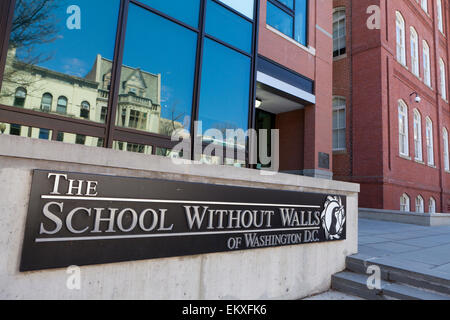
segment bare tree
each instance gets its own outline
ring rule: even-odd
[[[12,83],[20,86],[27,87],[36,81],[34,77],[26,76],[33,67],[52,58],[52,52],[45,53],[36,49],[41,45],[55,41],[58,37],[59,29],[58,30],[59,20],[55,13],[62,5],[66,1],[56,0],[17,0],[15,10],[9,42],[9,47],[6,67],[3,76],[4,81]],[[3,89],[1,96],[9,96],[14,93]]]
[[[165,119],[165,121],[160,121],[160,134],[171,136],[174,131],[178,129],[185,128],[186,124],[183,123],[183,119],[185,118],[186,113],[184,112],[178,112],[177,109],[178,102],[175,102],[171,107],[169,113],[170,111],[170,119]]]

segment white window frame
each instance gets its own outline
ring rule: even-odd
[[[427,164],[430,166],[434,166],[434,150],[433,131],[433,124],[432,120],[428,117],[426,119],[426,129],[427,157]]]
[[[440,83],[441,95],[444,100],[447,100],[446,73],[445,68],[445,64],[442,58],[441,57],[439,61],[440,77]]]
[[[335,59],[340,57],[345,56],[347,51],[346,46],[346,9],[345,7],[338,7],[333,10],[333,55]],[[345,53],[334,56],[334,51],[345,49]],[[342,28],[340,28],[343,23],[343,30],[344,30],[343,34],[338,34],[338,31]]]
[[[443,131],[443,142],[444,146],[443,147],[444,163],[444,167],[445,171],[449,172],[450,170],[449,148],[449,142],[448,131],[444,126]]]
[[[397,61],[403,65],[406,66],[406,52],[405,33],[405,21],[403,17],[400,12],[396,11],[396,43]]]
[[[409,196],[405,193],[400,197],[400,211],[405,212],[410,212],[410,200]]]
[[[426,40],[423,40],[423,58],[424,78],[424,82],[427,86],[431,87],[431,72],[430,48]]]
[[[419,64],[419,38],[417,32],[414,27],[410,27],[410,36],[411,56],[411,65],[413,74],[415,74],[418,78],[419,76],[420,71]]]
[[[436,6],[437,16],[438,28],[440,32],[444,34],[443,17],[442,2],[441,0],[437,0]]]
[[[346,128],[347,124],[346,115],[347,115],[346,110],[346,101],[345,97],[338,96],[334,96],[336,97],[333,97],[333,120],[336,112],[338,115],[337,122],[337,126],[336,128],[333,124],[333,137],[335,132],[337,132],[338,136],[337,147],[335,147],[334,139],[333,142],[333,151],[344,151],[347,149],[346,146],[347,139],[346,138]],[[340,125],[339,116],[342,112],[343,110],[344,118],[344,125],[342,128]],[[341,146],[339,142],[341,141],[340,136],[342,134],[344,134],[344,146]]]
[[[416,109],[414,109],[414,138],[415,156],[415,160],[419,161],[423,161],[423,156],[422,137],[422,133],[421,116],[420,112]]]
[[[430,214],[436,213],[436,201],[432,196],[429,200],[429,205],[428,210]]]
[[[408,107],[404,101],[403,100],[399,100],[398,106],[399,124],[399,151],[401,156],[404,156],[409,157],[409,137],[408,114]]]
[[[416,209],[416,213],[424,213],[424,200],[422,196],[420,195],[416,197],[416,201],[415,203]]]

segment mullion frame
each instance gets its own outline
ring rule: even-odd
[[[193,122],[198,121],[199,111],[200,90],[203,54],[204,39],[208,38],[244,55],[251,59],[250,87],[249,120],[249,129],[254,127],[254,111],[255,105],[254,101],[256,82],[256,67],[259,0],[255,0],[253,20],[238,12],[227,5],[216,0],[212,0],[227,9],[253,24],[252,53],[250,54],[211,36],[206,35],[204,31],[206,16],[206,0],[201,0],[201,9],[198,29],[150,7],[135,0],[121,0],[116,31],[116,39],[114,47],[113,69],[111,73],[111,87],[108,100],[108,111],[105,124],[76,119],[3,105],[0,104],[0,120],[8,120],[20,119],[17,115],[24,114],[19,123],[26,126],[48,129],[53,131],[53,141],[59,132],[64,132],[104,138],[104,147],[112,148],[114,139],[121,138],[132,143],[138,143],[152,146],[154,148],[159,147],[170,147],[177,143],[171,141],[170,137],[145,132],[128,128],[122,128],[115,125],[115,121],[118,105],[118,93],[120,86],[120,77],[123,58],[129,3],[136,5],[197,33],[198,37],[195,80],[191,121],[191,127],[195,127]],[[7,10],[7,20],[0,25],[0,35],[4,37],[1,44],[0,77],[0,87],[1,89],[3,72],[5,67],[10,33],[13,19],[16,0],[8,0],[8,3],[3,2],[1,8],[3,14]],[[196,133],[191,128],[191,143],[195,139]],[[194,159],[194,152],[190,155]],[[136,138],[142,135],[142,139]]]

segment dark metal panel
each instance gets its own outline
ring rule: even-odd
[[[191,118],[191,125],[190,129],[191,137],[191,160],[195,160],[194,140],[197,134],[196,129],[195,122],[198,121],[199,113],[199,108],[201,88],[201,83],[203,55],[203,44],[205,32],[206,6],[206,0],[200,0],[201,2],[200,6],[199,23],[199,31],[197,43],[196,69],[194,83],[193,103],[192,107]]]
[[[112,140],[119,141],[128,142],[132,143],[152,146],[172,149],[176,145],[180,142],[175,141],[171,141],[171,138],[169,137],[157,134],[125,128],[116,127],[113,135]]]
[[[250,91],[249,114],[248,125],[249,129],[256,129],[256,113],[255,109],[256,97],[256,79],[257,63],[258,49],[259,27],[259,18],[260,2],[259,0],[255,0],[254,13],[254,21],[252,51],[252,61],[250,77]],[[246,166],[249,168],[256,168],[256,164],[250,164],[249,154],[250,146],[250,141],[247,137],[247,147]]]
[[[128,14],[129,0],[121,0],[121,4],[116,35],[116,39],[114,53],[114,59],[112,68],[111,87],[111,91],[109,97],[107,120],[107,135],[104,143],[107,148],[112,148],[113,141],[112,137],[116,119],[118,100],[118,95],[120,87],[120,81],[124,47],[126,28],[126,23]]]
[[[312,94],[315,94],[314,81],[269,59],[260,55],[258,57],[258,71],[264,73],[287,83],[305,91]]]
[[[14,107],[0,105],[0,121],[3,122],[45,129],[70,133],[75,133],[89,136],[100,137],[105,137],[105,125],[100,123],[91,122],[83,120],[70,118],[62,116],[35,111]]]
[[[346,240],[347,197],[322,193],[310,193],[163,180],[110,176],[102,175],[34,170],[20,266],[20,272],[65,267],[72,265],[88,265],[222,252],[228,252]],[[70,190],[70,179],[75,186],[80,186],[79,190]]]

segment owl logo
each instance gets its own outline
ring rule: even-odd
[[[328,196],[324,206],[324,209],[321,215],[322,226],[325,232],[325,236],[327,240],[340,240],[343,233],[346,219],[345,209],[342,203],[341,197]]]

